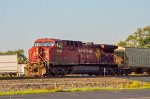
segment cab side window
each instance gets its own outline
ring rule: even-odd
[[[57,42],[56,47],[57,45],[57,48],[63,49],[63,44],[61,42]]]

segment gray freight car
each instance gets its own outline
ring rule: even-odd
[[[118,59],[119,60],[120,60],[118,64],[121,68],[128,67],[132,70],[131,71],[136,73],[139,74],[146,72],[146,73],[150,74],[150,49],[148,48],[132,48],[126,47],[126,48],[119,50],[118,50],[115,52]]]

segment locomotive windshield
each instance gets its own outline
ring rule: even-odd
[[[37,42],[33,45],[36,46],[43,46],[43,43],[41,42]]]
[[[46,42],[45,41],[44,46],[54,46],[54,42]]]
[[[54,42],[37,42],[33,45],[36,46],[54,46]]]

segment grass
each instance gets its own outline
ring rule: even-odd
[[[48,90],[46,89],[38,89],[32,90],[34,89],[27,89],[29,90],[17,91],[12,91],[4,92],[0,92],[0,96],[7,95],[11,95],[24,94],[35,94],[44,93],[57,92],[61,92],[61,90],[59,89]]]
[[[54,89],[50,90],[46,89],[35,89],[37,90],[33,89],[35,90],[31,89],[20,91],[12,91],[4,92],[0,92],[0,96],[9,95],[25,94],[35,94],[46,93],[61,92],[76,92],[80,91],[84,92],[93,91],[102,91],[107,90],[111,91],[118,90],[131,90],[135,89],[133,90],[137,89],[135,90],[144,89],[150,89],[150,87],[146,87],[136,88],[104,88],[97,87],[93,88],[74,88],[66,90],[58,89]]]
[[[0,92],[0,96],[6,95],[10,95],[25,94],[35,94],[46,93],[61,92],[72,92],[85,91],[83,92],[92,91],[109,90],[115,90],[112,88],[101,88],[97,87],[95,88],[74,88],[66,90],[58,89],[49,90],[47,89],[40,89],[34,90],[30,89],[22,91],[12,91],[4,92]]]

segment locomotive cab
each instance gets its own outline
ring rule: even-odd
[[[29,50],[29,61],[32,62],[42,62],[49,61],[49,57],[48,57],[50,49],[54,47],[55,43],[54,41],[37,41],[33,44],[35,45]]]
[[[29,48],[28,54],[29,52],[29,60],[26,68],[24,69],[29,73],[25,73],[30,76],[35,75],[44,75],[46,72],[46,67],[47,63],[51,62],[50,61],[50,57],[49,53],[50,55],[50,50],[54,48],[55,48],[56,44],[55,45],[55,40],[51,39],[39,39],[34,42],[34,46],[30,49]]]

